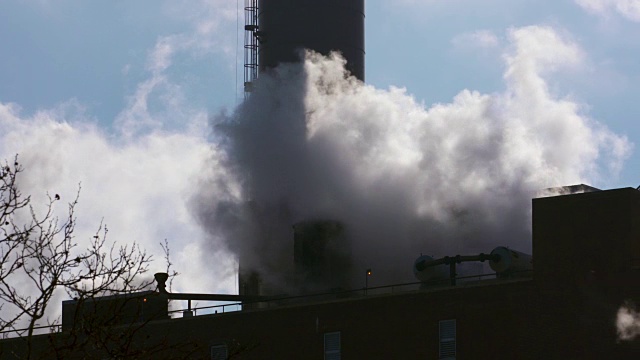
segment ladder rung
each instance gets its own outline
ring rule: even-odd
[[[258,23],[258,0],[245,0],[245,40],[244,49],[245,53],[244,76],[244,84],[245,98],[247,98],[249,93],[253,91],[254,85],[253,81],[257,80],[258,74],[258,63],[257,63],[259,43],[261,39],[258,35],[261,35]]]

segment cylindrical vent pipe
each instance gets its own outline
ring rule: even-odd
[[[456,282],[456,265],[465,262],[483,262],[488,260],[490,266],[498,275],[498,277],[508,277],[521,275],[526,276],[530,273],[533,267],[532,258],[530,255],[500,246],[496,248],[488,255],[483,253],[476,255],[457,255],[452,257],[446,256],[439,259],[434,259],[429,256],[421,255],[414,263],[413,270],[414,274],[420,281],[425,282],[433,280],[440,279],[445,277],[445,269],[449,268],[449,277],[453,286]]]
[[[494,257],[489,263],[492,270],[499,274],[504,274],[525,273],[530,272],[533,268],[532,257],[533,256],[501,246],[496,248],[490,253]]]
[[[447,279],[449,276],[449,267],[443,264],[435,266],[429,266],[429,264],[433,262],[434,258],[426,255],[422,255],[414,261],[413,272],[416,278],[421,281],[424,282]]]
[[[326,55],[333,51],[339,51],[347,61],[347,68],[354,76],[363,81],[365,72],[364,0],[258,0],[258,16],[259,30],[256,35],[259,41],[259,63],[261,72],[274,67],[281,63],[294,62],[300,61],[301,51],[309,49]]]

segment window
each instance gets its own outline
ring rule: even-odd
[[[226,345],[222,344],[221,345],[217,345],[211,346],[211,360],[227,360],[228,358],[228,350]]]
[[[439,359],[455,359],[456,353],[456,320],[454,319],[452,320],[443,320],[439,322]]]
[[[324,360],[341,360],[341,332],[332,332],[330,333],[324,333]]]

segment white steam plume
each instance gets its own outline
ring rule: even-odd
[[[531,251],[530,202],[537,190],[553,186],[598,181],[604,163],[607,171],[617,172],[630,149],[628,141],[585,116],[579,103],[551,94],[545,77],[560,69],[578,65],[584,56],[577,45],[563,38],[551,28],[533,26],[509,31],[510,48],[505,52],[505,93],[483,94],[463,89],[450,103],[425,107],[401,89],[380,90],[345,76],[344,61],[336,55],[326,58],[309,53],[303,66],[280,66],[273,75],[262,76],[255,92],[232,116],[216,118],[214,133],[224,134],[221,144],[228,157],[226,164],[243,186],[242,200],[219,201],[212,197],[200,197],[194,201],[200,219],[216,242],[222,240],[243,259],[263,273],[281,277],[292,269],[292,223],[309,219],[328,219],[342,221],[348,229],[356,274],[374,267],[377,284],[413,280],[410,271],[412,262],[421,252],[438,256],[487,251],[498,245],[507,245],[523,251]],[[360,275],[353,286],[360,286]]]
[[[174,291],[228,291],[233,289],[233,282],[223,283],[233,277],[234,261],[223,248],[204,253],[202,249],[203,233],[187,209],[187,200],[193,196],[202,177],[225,178],[219,169],[204,166],[220,155],[208,143],[197,123],[206,124],[206,116],[204,112],[192,119],[192,131],[172,132],[156,130],[133,138],[108,135],[85,119],[74,122],[66,121],[72,116],[68,110],[41,111],[32,116],[23,116],[16,105],[0,103],[0,131],[3,135],[0,144],[0,155],[9,160],[17,153],[25,171],[19,179],[19,186],[25,195],[32,194],[32,203],[38,210],[44,203],[46,192],[61,194],[62,200],[56,209],[62,218],[66,210],[66,201],[72,201],[81,182],[80,202],[77,208],[78,224],[75,238],[83,247],[94,233],[102,219],[109,229],[108,238],[121,244],[136,242],[156,256],[151,271],[163,271],[165,267],[160,242],[167,238],[172,249],[172,260],[176,269],[183,274]]]
[[[619,308],[617,314],[616,323],[618,338],[621,341],[631,341],[640,335],[640,314],[632,303],[629,302]]]
[[[539,188],[598,180],[600,164],[611,164],[615,173],[630,148],[629,142],[581,114],[579,104],[550,94],[544,72],[576,64],[583,57],[578,48],[548,28],[531,27],[512,30],[508,36],[513,47],[506,52],[505,93],[487,95],[464,90],[450,104],[422,105],[401,89],[380,90],[345,78],[341,59],[310,55],[303,69],[295,66],[279,68],[279,77],[263,76],[255,94],[231,116],[220,116],[210,144],[204,135],[205,111],[190,108],[181,100],[180,86],[174,86],[163,74],[171,59],[151,57],[151,80],[142,83],[118,119],[119,129],[107,134],[72,101],[56,108],[25,116],[15,104],[0,103],[0,156],[10,160],[16,152],[26,169],[20,187],[39,205],[46,190],[70,199],[82,181],[77,238],[80,243],[90,238],[102,218],[110,228],[109,239],[122,242],[136,241],[160,258],[159,242],[168,237],[173,249],[174,267],[183,274],[173,290],[195,292],[233,292],[236,261],[227,248],[252,260],[257,268],[276,270],[291,263],[291,223],[308,218],[329,218],[345,222],[351,235],[355,269],[375,268],[371,285],[412,279],[410,264],[420,252],[438,255],[491,250],[493,246],[506,244],[525,251],[530,249],[530,198]],[[149,106],[148,98],[158,95],[173,99],[159,110]],[[251,216],[247,214],[245,200],[253,200]],[[201,224],[190,216],[194,208]],[[267,232],[271,241],[259,242]],[[164,126],[167,121],[182,126]],[[161,260],[155,269],[163,270]]]
[[[46,193],[62,195],[62,201],[56,203],[56,214],[63,218],[67,210],[66,203],[74,198],[81,182],[82,190],[76,212],[78,220],[74,236],[80,247],[86,246],[102,221],[109,229],[108,239],[119,244],[129,244],[135,241],[155,257],[149,277],[156,271],[164,271],[166,267],[160,243],[168,239],[174,268],[182,274],[173,285],[173,292],[212,292],[229,293],[235,291],[235,260],[223,246],[212,248],[203,242],[205,235],[188,210],[188,199],[194,196],[200,182],[213,177],[227,183],[225,168],[209,166],[224,155],[207,141],[207,110],[192,106],[185,96],[184,82],[177,82],[169,70],[183,56],[196,57],[221,53],[232,69],[234,56],[234,25],[236,20],[236,4],[222,0],[166,1],[164,5],[170,18],[184,19],[190,26],[186,31],[159,37],[147,60],[147,78],[140,82],[128,99],[128,104],[115,119],[113,128],[105,129],[90,115],[81,103],[73,99],[52,108],[41,110],[33,114],[25,114],[18,104],[0,102],[0,159],[13,159],[16,153],[25,169],[18,182],[23,195],[32,195],[32,203],[38,211],[46,202]],[[50,304],[50,320],[55,319],[60,313],[60,301],[67,297],[60,291]],[[219,198],[230,190],[218,191],[214,183],[207,186],[208,196]],[[24,296],[31,290],[25,286]],[[127,73],[132,65],[125,65]]]

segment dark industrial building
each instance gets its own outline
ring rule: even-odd
[[[129,351],[138,350],[139,357],[217,359],[418,359],[634,359],[640,354],[640,339],[618,341],[615,322],[618,309],[627,301],[640,302],[640,191],[632,188],[617,189],[533,199],[533,246],[534,272],[528,276],[504,276],[457,283],[435,281],[427,286],[416,283],[282,299],[253,299],[262,305],[241,311],[223,312],[229,305],[217,308],[219,312],[196,316],[187,310],[182,317],[170,319],[166,309],[167,299],[204,299],[206,295],[144,292],[131,303],[140,305],[140,316],[133,321],[130,316],[109,326],[107,332],[129,334]],[[34,337],[38,354],[54,354],[53,347],[62,347],[78,327],[78,314],[75,318],[63,317],[62,331]],[[19,338],[0,341],[1,359],[19,358],[25,342]],[[87,350],[70,347],[64,358],[84,357]],[[90,348],[104,359],[103,349]]]

